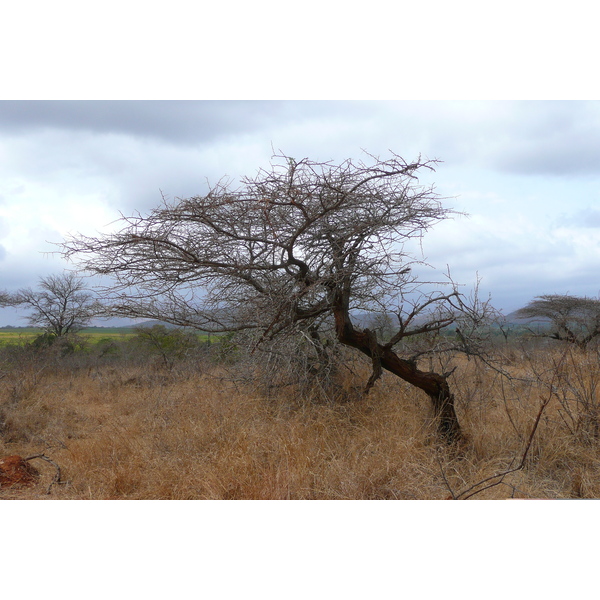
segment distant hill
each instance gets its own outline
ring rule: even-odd
[[[149,328],[154,327],[152,326],[160,325],[170,329],[173,328],[179,328],[179,326],[169,323],[158,320],[150,320],[128,325],[125,327],[131,329],[140,327]]]

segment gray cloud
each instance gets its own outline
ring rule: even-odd
[[[474,164],[503,173],[530,175],[564,175],[600,174],[600,101],[528,101],[510,102],[448,101],[371,103],[368,107],[372,112],[371,117],[378,120],[380,132],[379,141],[384,139],[382,132],[395,141],[393,149],[409,142],[412,149],[430,156],[440,158],[450,165]]]
[[[500,142],[488,155],[490,165],[502,171],[520,174],[534,174],[562,176],[588,174],[600,174],[600,104],[596,102],[547,102],[522,102],[511,104],[511,113],[499,123],[498,133]]]
[[[225,175],[236,181],[243,175],[253,176],[259,167],[267,167],[274,147],[297,158],[308,157],[317,160],[359,158],[362,149],[385,156],[389,148],[410,160],[418,155],[444,160],[435,174],[427,175],[423,182],[436,183],[443,196],[459,196],[443,202],[473,215],[473,222],[459,220],[454,229],[435,228],[424,240],[425,252],[442,271],[448,263],[459,281],[470,281],[478,270],[486,285],[503,306],[515,308],[535,294],[566,287],[573,293],[585,293],[597,263],[592,228],[600,226],[596,175],[600,168],[600,102],[294,102],[219,102],[0,102],[0,210],[10,235],[1,240],[5,249],[1,288],[34,285],[37,277],[61,270],[65,265],[58,259],[49,261],[39,254],[49,248],[45,241],[60,242],[65,231],[91,233],[123,213],[146,212],[160,203],[160,189],[170,198],[204,193],[207,177],[212,184]],[[583,243],[553,241],[554,228],[576,228],[573,239],[592,236]],[[522,223],[536,223],[537,230],[529,230]]]
[[[224,135],[254,130],[270,120],[278,109],[269,102],[164,101],[5,101],[0,103],[0,129],[12,133],[19,133],[42,129],[53,129],[85,131],[96,133],[115,133],[143,137],[152,137],[174,142],[206,143]]]
[[[593,229],[600,228],[600,210],[588,206],[584,209],[578,211],[573,214],[561,214],[554,224],[556,227],[563,226],[569,226],[581,228],[591,228]]]
[[[392,149],[410,158],[418,154],[440,158],[449,164],[478,163],[489,168],[511,173],[563,175],[600,172],[600,165],[596,158],[600,153],[600,102],[481,102],[401,101],[395,102],[321,101],[4,101],[0,103],[0,131],[14,135],[52,130],[85,134],[122,135],[144,140],[201,146],[220,141],[238,142],[242,136],[256,136],[269,151],[272,144],[288,153],[292,144],[302,152],[303,147],[312,156],[321,151],[338,159],[357,154],[360,148],[380,153]]]
[[[362,112],[366,107],[365,103],[314,101],[301,102],[285,101],[1,101],[0,106],[0,131],[11,133],[25,133],[37,130],[52,129],[110,134],[121,134],[144,138],[150,137],[174,143],[202,144],[233,135],[237,136],[263,129],[274,124],[313,117],[324,118],[339,116],[341,110],[346,114],[356,111]]]

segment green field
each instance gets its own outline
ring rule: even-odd
[[[134,330],[130,328],[91,328],[80,331],[78,335],[92,343],[96,343],[103,339],[123,340],[136,334]],[[0,328],[0,347],[12,344],[25,344],[30,342],[43,333],[43,330],[36,328],[27,328]]]
[[[127,327],[93,327],[80,330],[77,335],[93,345],[103,340],[108,340],[123,341],[134,336],[138,333],[135,329]],[[16,344],[23,345],[32,342],[35,338],[43,333],[43,329],[24,327],[7,327],[5,328],[0,328],[0,347],[12,344]],[[203,342],[213,340],[219,336],[203,334],[198,333],[198,339]]]

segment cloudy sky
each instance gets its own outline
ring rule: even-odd
[[[0,291],[35,285],[40,276],[61,272],[67,265],[52,252],[67,233],[107,231],[120,213],[145,212],[160,203],[161,192],[170,197],[202,193],[208,180],[251,174],[268,164],[273,148],[294,156],[322,160],[360,157],[361,148],[384,157],[389,149],[409,160],[419,155],[443,161],[431,179],[447,205],[471,215],[438,225],[424,240],[423,251],[430,263],[443,270],[449,265],[456,280],[471,286],[478,272],[495,305],[508,313],[541,292],[597,295],[600,288],[600,103],[571,100],[600,97],[597,80],[597,23],[590,1],[574,0],[567,5],[520,0],[484,3],[473,0],[353,4],[307,0],[300,5],[273,1],[193,3],[179,0],[151,5],[125,0],[107,0],[100,6],[63,0],[51,3],[34,1],[3,5],[1,96],[0,106]],[[384,515],[379,527],[362,527],[370,548],[382,547],[384,553],[373,553],[373,573],[381,574],[381,562],[400,556],[410,567],[417,590],[429,573],[412,549],[438,534],[428,506],[414,504],[417,518],[401,519],[404,544],[388,547],[390,515],[378,506],[367,522]],[[489,565],[503,564],[526,521],[483,503],[468,510],[495,522],[507,514],[505,539],[489,544],[479,521],[460,521],[471,549],[473,538],[486,550],[477,564],[482,583],[489,579]],[[369,590],[382,581],[361,564],[358,584],[353,559],[341,548],[337,572],[347,573],[354,590]],[[547,579],[556,590],[556,574],[549,571],[544,551],[535,553],[535,538],[548,545],[544,533],[524,539],[528,566],[537,556],[535,590]],[[27,102],[31,99],[241,99],[227,102]],[[269,550],[287,543],[286,538],[251,540],[287,577],[291,551],[275,557]],[[564,574],[590,557],[586,543],[572,544]],[[213,540],[219,546],[230,518],[229,514],[205,523],[217,523]],[[335,506],[336,515],[356,523],[356,505]],[[0,309],[0,324],[23,324],[13,309]],[[321,519],[301,520],[308,532],[323,535]],[[581,531],[589,532],[590,517],[569,512],[569,525],[581,518]],[[94,548],[115,553],[112,537],[105,545],[86,546],[85,562]],[[545,509],[557,510],[535,502],[528,528]],[[489,101],[547,98],[567,101]],[[284,537],[290,532],[276,520],[272,521]],[[461,565],[449,561],[448,574]],[[145,522],[151,516],[135,506]],[[296,563],[308,553],[301,546]],[[572,576],[564,582],[572,592]],[[179,575],[181,555],[175,553]]]
[[[428,182],[434,183],[446,206],[468,214],[437,225],[423,240],[423,258],[442,271],[448,265],[455,280],[470,286],[479,274],[483,293],[492,295],[493,305],[509,313],[540,293],[567,293],[596,296],[600,291],[600,101],[2,101],[0,105],[0,289],[11,290],[35,285],[39,277],[61,272],[67,265],[54,251],[65,235],[110,230],[121,213],[147,212],[161,201],[161,192],[171,198],[199,194],[223,176],[236,179],[268,165],[274,149],[297,158],[340,161],[360,157],[363,149],[383,157],[391,150],[410,160],[419,156],[442,161]],[[13,308],[0,311],[0,325],[23,323]]]

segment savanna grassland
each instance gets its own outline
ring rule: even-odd
[[[579,351],[567,345],[553,345],[517,339],[498,345],[502,361],[489,366],[475,357],[445,356],[444,370],[457,367],[450,379],[466,440],[457,447],[439,442],[426,395],[386,373],[365,398],[359,392],[369,374],[369,363],[347,354],[347,366],[336,375],[337,396],[332,401],[304,385],[266,386],[257,363],[250,364],[240,351],[225,341],[164,345],[117,333],[86,339],[66,350],[55,344],[36,348],[30,343],[9,343],[0,348],[0,457],[45,455],[50,461],[37,458],[28,462],[42,474],[35,486],[0,489],[0,498],[37,499],[417,499],[600,498],[600,363],[598,350]]]

